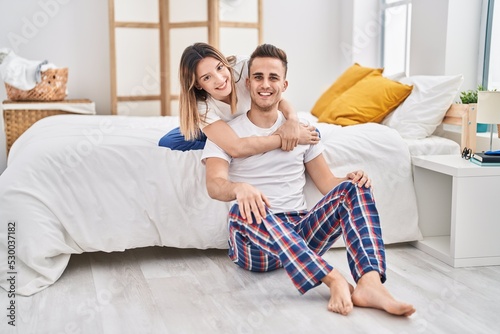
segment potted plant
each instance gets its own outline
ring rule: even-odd
[[[460,95],[460,99],[462,104],[469,104],[471,108],[472,107],[477,108],[478,92],[479,91],[484,91],[484,89],[480,84],[476,90],[461,91]],[[477,132],[487,132],[488,130],[488,124],[477,123]]]

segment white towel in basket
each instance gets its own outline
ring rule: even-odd
[[[34,61],[25,59],[16,55],[11,49],[4,48],[0,50],[0,75],[3,81],[16,88],[27,91],[33,89],[37,83],[41,81],[41,72],[42,72],[50,68],[56,68],[56,66],[45,61]]]

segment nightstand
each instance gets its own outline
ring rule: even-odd
[[[15,140],[33,124],[40,119],[50,116],[64,114],[84,114],[91,115],[95,114],[95,103],[87,99],[69,99],[71,100],[53,101],[3,101],[2,105],[6,138],[7,154]]]
[[[419,219],[419,226],[423,235],[423,240],[414,242],[414,246],[448,264],[454,267],[500,265],[500,204],[498,200],[500,191],[500,167],[480,167],[456,155],[438,155],[434,156],[417,156],[412,158],[415,188],[417,199]]]

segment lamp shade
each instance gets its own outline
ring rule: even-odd
[[[478,91],[477,118],[477,122],[487,124],[500,124],[500,91]]]

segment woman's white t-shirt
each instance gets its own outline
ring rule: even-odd
[[[236,92],[238,100],[237,105],[237,109],[235,113],[231,115],[231,109],[229,104],[215,99],[210,96],[206,101],[198,101],[198,110],[203,120],[200,125],[201,129],[219,120],[227,122],[242,114],[246,113],[250,109],[251,101],[250,95],[246,86],[246,81],[248,77],[248,63],[249,57],[236,56],[236,63],[232,66],[234,78],[236,81]]]

